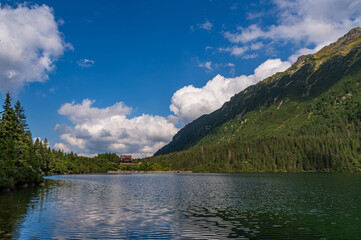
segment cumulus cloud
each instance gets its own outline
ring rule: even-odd
[[[105,152],[115,152],[119,154],[136,154],[144,156],[148,156],[153,154],[157,150],[169,142],[178,130],[174,123],[178,117],[172,115],[167,118],[145,114],[134,117],[127,117],[131,113],[131,109],[121,102],[116,103],[112,106],[101,108],[93,107],[94,100],[84,99],[79,105],[74,102],[62,105],[58,112],[67,117],[74,124],[74,128],[66,128],[67,132],[62,134],[59,138],[64,142],[59,147],[69,146],[70,150],[76,148],[81,150],[85,154],[89,154]],[[63,129],[62,125],[57,125],[56,129]]]
[[[359,13],[361,12],[361,1],[349,0],[345,0],[341,1],[337,0],[302,0],[298,1],[284,0],[274,0],[275,9],[271,11],[276,12],[275,16],[278,24],[269,26],[253,25],[246,28],[240,28],[238,32],[225,32],[224,35],[230,42],[239,44],[240,43],[246,44],[261,39],[291,41],[298,43],[302,42],[306,44],[314,44],[318,46],[325,45],[336,40],[352,28],[361,25],[361,18]]]
[[[204,23],[200,24],[198,24],[198,27],[205,30],[211,30],[213,26],[213,24],[208,20],[207,19]]]
[[[75,104],[75,102],[69,103],[64,104],[59,110],[59,114],[66,116],[75,124],[80,123],[85,123],[94,120],[113,117],[126,115],[130,113],[132,109],[121,102],[119,102],[113,105],[102,109],[90,106],[96,101],[88,99],[84,99],[81,104]]]
[[[168,122],[169,122],[175,125],[179,123],[180,120],[179,117],[178,117],[174,115],[169,115],[167,118]]]
[[[269,59],[260,65],[255,69],[254,74],[248,76],[244,75],[233,78],[226,78],[220,75],[215,76],[214,78],[208,81],[206,85],[201,88],[197,88],[192,85],[186,86],[176,91],[172,97],[172,103],[170,106],[170,110],[181,119],[184,124],[186,124],[201,116],[201,115],[210,113],[219,108],[235,94],[241,91],[247,87],[256,83],[278,72],[285,70],[291,66],[290,62],[286,61],[284,62],[279,59]]]
[[[82,67],[87,68],[91,67],[93,66],[95,62],[94,60],[86,59],[79,59],[81,60],[77,61],[77,64]]]
[[[20,5],[15,8],[0,5],[0,91],[15,90],[27,83],[34,82],[43,82],[48,79],[48,75],[54,68],[54,63],[64,52],[66,48],[71,47],[69,44],[65,43],[58,29],[58,23],[54,20],[53,10],[49,7],[45,5],[40,6],[36,5],[29,7],[24,5]]]
[[[74,129],[70,126],[65,124],[56,124],[56,126],[54,128],[55,131],[58,132],[70,132]]]
[[[71,151],[69,147],[63,143],[55,143],[54,145],[54,149],[59,150],[60,150],[66,153],[70,153]]]

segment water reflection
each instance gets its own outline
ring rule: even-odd
[[[0,195],[0,225],[6,222],[8,230],[1,230],[3,235],[13,232],[18,239],[127,239],[131,238],[154,239],[182,239],[186,238],[211,239],[229,238],[250,239],[283,239],[328,238],[361,239],[361,190],[359,185],[361,178],[361,174],[132,174],[130,175],[89,175],[53,176],[44,188],[14,192],[9,195]],[[5,214],[7,205],[10,213]]]
[[[39,187],[30,187],[30,188],[11,190],[13,191],[8,192],[3,189],[0,193],[0,239],[12,239],[17,233],[17,229],[20,224],[24,221],[24,218],[28,212],[35,208],[39,206],[36,201],[32,201],[39,196],[44,196],[43,191],[47,188]]]

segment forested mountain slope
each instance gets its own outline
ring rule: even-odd
[[[325,47],[316,53],[300,57],[295,64],[284,72],[276,74],[237,94],[228,102],[215,112],[200,117],[180,130],[170,143],[158,151],[155,155],[170,154],[150,159],[174,169],[214,171],[220,170],[233,171],[259,171],[268,170],[272,171],[283,170],[301,171],[314,170],[358,171],[360,169],[361,90],[361,28],[355,28],[334,43]]]
[[[270,120],[274,121],[280,118],[286,120],[290,114],[300,114],[302,112],[295,110],[304,106],[312,100],[316,100],[319,104],[327,104],[326,101],[330,101],[334,103],[342,102],[342,99],[335,99],[338,97],[345,97],[355,99],[346,94],[352,94],[351,90],[358,86],[359,81],[356,78],[361,66],[360,58],[361,46],[361,28],[355,28],[337,41],[337,42],[325,47],[315,54],[301,56],[294,65],[284,72],[276,74],[248,88],[232,97],[230,101],[225,103],[221,108],[210,114],[204,115],[187,125],[176,134],[171,142],[158,151],[155,155],[164,154],[177,151],[185,150],[199,143],[205,136],[210,135],[219,134],[219,126],[229,121],[247,121],[248,136],[236,136],[240,139],[247,139],[251,137],[262,135],[257,131],[261,131],[269,136],[268,128],[272,128]],[[344,85],[345,94],[342,96],[335,96],[338,86],[334,86],[341,80],[347,80],[355,82]],[[255,129],[249,126],[253,123],[247,120],[251,111],[260,113],[258,120],[264,125],[253,124]],[[214,138],[211,142],[208,136],[207,140],[203,140],[204,143],[217,142]],[[264,112],[269,109],[269,114],[275,114],[278,116],[266,116]],[[324,103],[317,100],[322,95],[325,99]],[[304,119],[300,119],[298,122],[303,126]],[[301,125],[297,130],[301,131]],[[327,91],[327,94],[321,95]],[[313,108],[310,104],[309,108]]]

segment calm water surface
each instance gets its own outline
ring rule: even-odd
[[[344,174],[288,174],[135,174],[113,175],[71,175],[50,177],[45,187],[19,190],[8,193],[0,193],[0,238],[31,239],[201,239],[222,239],[227,238],[250,239],[361,239],[361,174],[352,173]]]

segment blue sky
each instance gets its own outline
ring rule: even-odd
[[[48,138],[52,147],[89,155],[104,152],[129,153],[138,156],[150,155],[169,141],[178,129],[198,117],[216,110],[234,94],[276,72],[286,70],[300,55],[314,52],[345,34],[352,28],[360,25],[361,2],[357,0],[335,1],[292,0],[255,1],[225,0],[173,1],[109,1],[74,1],[70,4],[60,0],[27,2],[11,1],[1,1],[0,18],[0,87],[2,99],[5,92],[11,90],[14,99],[19,99],[24,106],[33,137]]]

